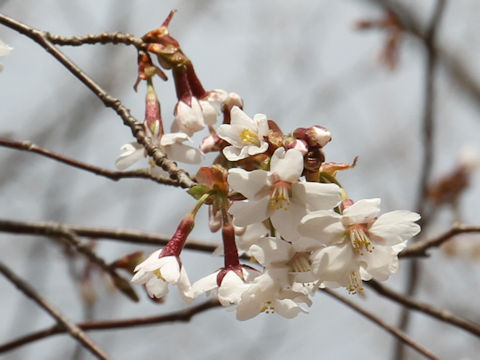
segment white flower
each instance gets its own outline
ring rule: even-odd
[[[283,148],[279,148],[274,153],[271,160],[270,171],[256,170],[249,172],[242,169],[229,169],[228,181],[233,190],[243,194],[248,200],[234,202],[229,210],[234,216],[234,225],[239,226],[244,226],[262,221],[270,217],[273,225],[280,235],[292,241],[299,237],[297,227],[301,219],[308,211],[332,209],[340,202],[340,191],[338,186],[334,184],[325,184],[309,182],[298,182],[303,170],[303,155],[296,150],[291,149],[286,152]]]
[[[9,54],[13,49],[13,48],[6,44],[1,40],[0,41],[0,56],[5,56],[9,55]],[[0,65],[0,71],[4,70],[3,69],[3,65],[1,63]]]
[[[234,106],[231,111],[231,125],[223,124],[217,130],[218,136],[232,145],[223,149],[224,156],[230,161],[237,161],[253,155],[265,152],[268,148],[268,144],[264,139],[268,134],[269,129],[267,119],[264,114],[256,114],[252,121],[239,107]]]
[[[372,278],[379,280],[385,280],[398,269],[398,253],[405,248],[407,240],[417,234],[420,230],[420,226],[414,222],[420,219],[418,214],[408,211],[394,211],[384,214],[377,218],[379,212],[380,199],[361,200],[346,208],[341,215],[331,211],[319,211],[310,213],[303,218],[299,227],[299,231],[302,235],[318,240],[318,248],[312,255],[312,269],[318,276],[320,281],[330,282],[342,286],[346,286],[350,292],[362,291],[361,280],[368,280]]]
[[[185,269],[176,256],[161,256],[162,249],[159,249],[151,254],[147,259],[140,264],[136,266],[135,271],[136,273],[131,281],[137,284],[144,284],[149,295],[150,296],[160,298],[165,296],[168,292],[168,283],[173,284],[178,286],[181,295],[186,302],[191,302],[192,298],[189,294],[191,285]]]
[[[247,320],[254,317],[262,312],[269,313],[276,313],[286,318],[292,318],[301,312],[308,313],[306,309],[299,305],[299,303],[305,303],[310,306],[311,301],[305,293],[289,289],[282,288],[281,284],[285,282],[284,278],[288,275],[281,269],[269,269],[259,276],[255,278],[253,282],[248,289],[243,292],[241,299],[236,307],[237,315],[237,320]]]
[[[236,304],[241,300],[241,296],[245,290],[249,288],[249,283],[253,281],[260,273],[255,269],[243,266],[240,266],[235,269],[229,270],[225,269],[221,269],[195,282],[192,286],[189,295],[193,298],[195,298],[202,294],[217,291],[219,301],[224,307],[232,304]]]
[[[205,125],[204,117],[201,105],[196,97],[191,97],[191,106],[182,101],[178,102],[175,109],[175,119],[172,125],[172,132],[181,132],[185,133],[189,136],[193,136],[194,133],[199,131],[203,129]]]
[[[201,162],[203,158],[203,154],[199,149],[183,144],[184,141],[192,141],[185,133],[180,132],[178,133],[169,133],[161,135],[160,139],[158,141],[158,137],[150,136],[155,145],[163,151],[169,159],[186,163],[196,164]],[[136,162],[147,155],[143,146],[135,142],[133,143],[126,144],[121,147],[122,152],[115,162],[116,167],[120,170],[123,170],[129,167]],[[150,134],[148,130],[146,134]]]

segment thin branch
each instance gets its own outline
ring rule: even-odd
[[[150,169],[141,169],[129,171],[113,171],[85,163],[65,156],[40,147],[29,141],[16,141],[0,138],[0,146],[16,149],[17,150],[30,152],[39,154],[46,157],[50,158],[73,167],[88,171],[97,175],[103,176],[115,181],[127,178],[140,178],[149,179],[161,184],[176,186],[179,186],[178,180],[174,180],[167,177],[153,175]]]
[[[110,95],[92,79],[87,75],[62,52],[53,45],[49,40],[46,32],[38,30],[17,21],[0,13],[0,23],[28,37],[37,43],[53,56],[77,78],[85,85],[103,102],[106,107],[111,108],[122,118],[124,124],[129,127],[133,135],[137,140],[146,150],[148,155],[152,158],[156,165],[167,171],[172,179],[177,180],[180,186],[184,188],[189,188],[195,185],[196,183],[185,170],[178,167],[176,163],[166,158],[165,154],[157,147],[153,143],[151,139],[146,134],[143,126],[135,117],[131,115],[130,110],[123,105],[120,100]]]
[[[370,280],[365,284],[374,290],[379,294],[384,296],[410,309],[419,311],[435,318],[439,320],[463,329],[472,334],[480,337],[480,325],[465,319],[458,317],[446,310],[436,308],[429,304],[416,301],[393,290],[385,286],[374,280]]]
[[[45,36],[51,43],[62,46],[79,46],[87,44],[116,44],[133,45],[139,50],[145,50],[146,46],[143,40],[133,35],[119,32],[113,33],[90,34],[85,36],[76,36],[68,37],[56,35],[46,32]]]
[[[476,82],[472,72],[468,70],[466,65],[459,56],[446,50],[441,47],[437,47],[437,57],[445,68],[447,73],[460,89],[478,105],[480,105],[480,85]],[[426,37],[421,25],[421,20],[414,10],[409,9],[406,5],[399,1],[383,0],[366,0],[367,2],[372,3],[394,14],[396,18],[400,19],[404,29],[417,40],[424,45]]]
[[[426,250],[440,246],[444,243],[450,240],[454,237],[459,234],[466,233],[480,233],[480,226],[472,226],[458,225],[453,227],[449,230],[442,234],[434,238],[427,240],[415,243],[407,248],[397,255],[402,258],[417,257],[425,257],[429,256]]]
[[[102,351],[77,325],[72,322],[46,300],[42,297],[27,283],[11,271],[7,266],[0,262],[0,272],[20,290],[28,297],[34,301],[54,318],[58,321],[58,326],[68,333],[98,358],[107,360],[111,358]]]
[[[219,307],[220,303],[216,299],[212,299],[201,304],[176,312],[169,313],[169,314],[120,320],[110,320],[85,322],[76,324],[77,327],[84,331],[107,330],[121,329],[173,322],[189,322],[193,316],[213,308]],[[11,341],[0,346],[0,354],[35,341],[51,336],[65,332],[65,329],[58,325],[55,325],[49,328],[31,333]]]
[[[139,301],[138,297],[128,281],[119,275],[114,267],[106,263],[104,259],[95,254],[88,246],[84,245],[75,232],[61,226],[55,227],[55,235],[60,237],[65,240],[76,249],[76,250],[98,266],[106,273],[110,275],[115,286],[124,294],[134,301]]]
[[[48,236],[62,236],[65,230],[82,237],[88,237],[98,239],[110,239],[139,244],[144,244],[160,246],[164,246],[170,239],[170,237],[152,234],[135,230],[123,229],[111,229],[105,228],[70,225],[52,222],[27,222],[6,220],[0,219],[0,232],[19,234],[24,234]],[[207,242],[188,240],[184,247],[188,249],[213,253],[217,246]]]
[[[359,306],[353,302],[339,295],[332,290],[327,288],[320,290],[331,296],[343,303],[357,312],[364,316],[368,319],[384,329],[398,339],[403,343],[409,346],[427,358],[433,360],[441,360],[433,354],[428,350],[421,345],[417,343],[407,335],[401,330],[396,327],[392,326],[388,324],[378,317]]]
[[[446,5],[446,0],[437,0],[434,10],[424,36],[424,42],[426,49],[426,59],[423,118],[422,123],[422,133],[423,157],[421,165],[416,206],[417,211],[422,217],[419,223],[424,229],[429,224],[433,211],[427,212],[427,198],[428,186],[434,161],[434,126],[435,86],[435,72],[438,62],[436,46],[436,39],[439,27]],[[417,259],[413,259],[409,265],[407,277],[407,285],[406,294],[411,297],[416,290],[420,276],[420,264]],[[408,308],[403,308],[400,316],[399,327],[402,330],[407,330],[410,318]],[[394,350],[395,360],[401,360],[405,357],[404,352],[405,348],[403,342],[397,342]]]

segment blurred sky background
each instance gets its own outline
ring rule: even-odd
[[[70,1],[0,0],[0,11],[31,26],[64,36],[121,31],[139,36],[161,25],[171,9],[179,9],[168,28],[192,61],[205,89],[221,88],[241,94],[247,114],[264,113],[286,132],[300,126],[323,125],[331,131],[334,140],[325,148],[327,161],[350,162],[359,155],[357,167],[338,176],[352,199],[381,197],[383,212],[399,209],[414,210],[419,178],[422,148],[420,139],[424,92],[425,50],[417,40],[407,35],[401,39],[398,67],[393,72],[378,61],[385,39],[384,31],[355,31],[356,20],[381,18],[384,13],[372,0],[258,1],[249,0],[159,1],[136,0]],[[322,294],[317,294],[308,315],[301,314],[292,321],[264,313],[247,322],[237,322],[235,314],[219,308],[198,315],[189,323],[166,324],[130,329],[88,333],[114,359],[292,359],[389,359],[394,341],[391,336],[350,309]],[[112,169],[122,145],[132,141],[130,130],[86,88],[45,51],[30,40],[0,24],[0,38],[15,49],[9,56],[0,58],[5,67],[0,76],[0,136],[18,140],[30,140],[43,147],[92,164]],[[194,200],[180,189],[161,186],[150,181],[129,179],[113,182],[36,155],[0,147],[0,218],[30,221],[53,221],[84,225],[129,228],[171,236],[181,218],[194,206]],[[98,301],[89,311],[81,303],[79,288],[71,280],[72,269],[62,249],[44,238],[0,233],[0,258],[68,316],[79,322],[92,315],[94,319],[114,319],[165,313],[186,307],[173,288],[164,304],[153,304],[137,286],[143,301],[134,304],[118,293],[109,293],[97,277]],[[452,170],[464,144],[480,148],[480,102],[462,88],[441,61],[437,74],[433,178],[437,178]],[[440,250],[433,250],[431,259],[425,261],[418,298],[480,323],[480,258],[466,255],[453,257]],[[135,48],[122,45],[86,45],[79,48],[65,47],[61,50],[142,120],[144,113],[144,86],[133,92],[137,69]],[[442,52],[459,59],[471,75],[470,80],[480,85],[480,2],[473,0],[448,1],[437,39]],[[468,333],[416,314],[410,327],[412,337],[444,359],[478,359],[480,342]],[[0,276],[0,343],[53,324],[53,320]],[[46,339],[4,355],[4,359],[73,359],[77,343],[65,335]],[[187,250],[181,255],[192,282],[222,266],[222,259]],[[480,178],[476,173],[461,203],[463,222],[479,225]],[[392,324],[397,322],[399,307],[367,290],[367,299],[348,296]],[[101,240],[95,250],[109,262],[136,250],[153,251],[152,247]],[[175,99],[173,82],[155,83],[161,103],[165,129],[170,127]],[[436,1],[402,1],[425,26]],[[453,216],[448,209],[441,210],[427,235],[438,234],[452,226]],[[203,209],[191,238],[220,242],[219,234],[210,235]],[[399,290],[404,288],[406,261],[402,259],[399,272],[386,284]],[[478,236],[462,236],[463,243],[479,243]],[[420,359],[419,355],[409,351],[409,359]],[[74,270],[81,269],[83,261],[76,261]],[[92,358],[87,352],[77,358]]]

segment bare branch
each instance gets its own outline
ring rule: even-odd
[[[458,317],[446,310],[436,308],[429,304],[416,301],[408,297],[396,292],[374,280],[371,280],[365,283],[379,294],[388,298],[410,309],[416,310],[431,316],[439,320],[463,329],[475,335],[480,337],[480,325],[465,319]]]
[[[219,300],[213,299],[200,304],[177,312],[173,312],[169,314],[120,320],[110,320],[85,322],[76,324],[77,327],[84,331],[107,330],[119,329],[169,323],[172,322],[189,322],[195,315],[220,306]],[[40,340],[53,335],[64,333],[65,329],[58,325],[55,325],[46,329],[34,332],[11,341],[0,346],[0,354],[35,341]]]
[[[407,335],[401,330],[396,327],[390,325],[385,322],[378,317],[371,313],[349,300],[339,295],[332,290],[325,288],[320,290],[324,292],[338,300],[362,315],[382,328],[391,334],[403,343],[409,346],[427,358],[433,360],[441,360],[433,354],[428,350],[421,345],[417,343]]]
[[[196,183],[185,170],[178,167],[176,163],[166,158],[165,154],[157,147],[153,143],[151,139],[146,135],[143,126],[118,99],[109,94],[92,79],[87,75],[50,42],[45,32],[33,28],[19,22],[0,13],[0,23],[32,39],[53,56],[96,95],[104,104],[105,106],[113,109],[122,119],[124,124],[129,127],[133,135],[141,145],[145,147],[148,155],[152,158],[155,163],[169,173],[172,179],[177,180],[180,186],[184,188],[189,188],[195,185]]]
[[[458,225],[453,227],[449,230],[442,234],[434,238],[427,240],[415,243],[399,253],[399,257],[403,258],[416,257],[426,257],[430,255],[426,251],[432,248],[441,246],[441,245],[454,237],[459,234],[466,233],[480,233],[480,226],[474,226]]]
[[[149,179],[161,184],[176,186],[179,186],[178,180],[174,180],[170,178],[153,175],[150,169],[141,169],[129,171],[113,171],[85,163],[65,156],[40,147],[28,141],[16,141],[0,138],[0,146],[2,146],[28,152],[36,153],[49,158],[56,160],[60,162],[98,175],[103,176],[115,181],[127,178],[140,178]]]
[[[446,0],[437,0],[435,7],[423,39],[427,51],[426,56],[424,99],[422,127],[422,131],[423,157],[420,170],[420,176],[417,193],[416,210],[422,217],[418,223],[424,228],[429,224],[432,215],[432,211],[427,212],[427,206],[428,184],[430,179],[434,161],[434,115],[435,97],[435,72],[438,61],[436,46],[436,39],[437,33],[446,5]],[[416,290],[420,276],[420,265],[417,259],[413,259],[409,265],[407,279],[407,288],[406,292],[408,296],[412,296]],[[409,320],[409,314],[408,309],[403,308],[400,316],[399,325],[399,329],[404,330],[408,328]],[[397,341],[394,351],[395,359],[400,360],[404,359],[404,343]]]
[[[0,261],[0,272],[21,291],[35,302],[53,317],[58,322],[58,326],[60,327],[78,341],[93,354],[98,358],[107,360],[111,358],[102,351],[77,325],[72,322],[46,300],[42,297],[27,283],[15,274],[4,264]]]
[[[122,32],[111,33],[91,34],[84,36],[76,36],[68,37],[51,34],[47,32],[45,35],[46,37],[51,43],[62,46],[81,46],[87,44],[116,44],[133,45],[139,50],[145,50],[146,48],[145,44],[143,40],[131,34],[121,33]]]
[[[4,232],[18,234],[31,234],[47,236],[62,236],[63,232],[66,230],[79,236],[100,239],[110,239],[141,244],[161,246],[165,245],[170,239],[170,237],[160,235],[156,235],[135,230],[123,229],[113,229],[94,227],[78,226],[52,222],[27,222],[4,220],[0,219],[0,232]],[[188,240],[184,247],[188,249],[207,252],[213,252],[217,246],[206,242]]]

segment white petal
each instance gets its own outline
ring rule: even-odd
[[[263,221],[269,216],[269,197],[265,197],[257,201],[253,200],[241,201],[234,202],[230,207],[229,211],[234,217],[233,221],[234,225],[239,226],[245,226]]]
[[[300,223],[302,218],[306,215],[306,209],[294,203],[291,203],[286,210],[283,208],[276,210],[272,213],[270,217],[273,225],[282,237],[290,241],[294,241],[300,237],[300,233],[298,231],[298,227]]]
[[[327,245],[334,244],[341,240],[345,233],[345,229],[341,221],[341,216],[332,211],[316,211],[318,212],[313,212],[303,217],[298,228],[300,234],[304,236],[316,239],[322,244]]]
[[[165,296],[168,292],[168,284],[162,280],[155,277],[152,277],[145,285],[147,292],[151,298],[152,297],[161,298]]]
[[[13,48],[6,44],[1,40],[0,41],[0,56],[5,56],[9,54],[13,49]]]
[[[290,299],[286,299],[278,300],[278,299],[274,301],[274,306],[275,312],[282,316],[286,318],[293,318],[297,316],[300,312],[308,313],[308,311],[297,304],[297,303]]]
[[[377,245],[372,253],[366,253],[361,257],[365,264],[364,266],[366,271],[375,279],[380,281],[384,281],[388,279],[391,274],[396,272],[398,268],[398,260],[395,250],[390,246],[385,246]],[[370,280],[366,278],[362,280]]]
[[[187,140],[191,142],[191,141],[190,137],[186,134],[182,132],[176,132],[172,133],[167,133],[161,136],[160,143],[161,146],[165,146],[172,145],[177,143],[181,143]]]
[[[227,306],[232,304],[236,304],[240,302],[243,293],[249,286],[233,271],[228,271],[224,277],[221,284],[220,288],[218,290],[218,297],[220,302],[223,306]]]
[[[202,162],[204,155],[199,149],[184,144],[176,144],[164,147],[166,155],[169,159],[190,164],[197,164]]]
[[[136,272],[141,270],[149,272],[153,271],[157,269],[162,265],[164,260],[160,260],[159,256],[163,249],[162,248],[155,251],[148,256],[143,262],[136,266],[137,267],[133,270]]]
[[[274,153],[271,160],[270,168],[272,173],[276,174],[283,180],[289,182],[297,182],[303,171],[303,155],[298,151],[294,149],[290,149],[286,153],[284,148],[278,148]]]
[[[268,179],[268,173],[263,170],[256,170],[249,172],[239,168],[229,169],[228,182],[232,189],[240,193],[249,199],[256,199],[259,195],[263,197],[268,194],[268,189],[270,185]]]
[[[214,125],[217,120],[217,109],[210,102],[203,100],[199,101],[199,102],[202,109],[202,112],[204,120],[207,125]]]
[[[174,256],[167,256],[167,257],[160,258],[164,260],[164,261],[160,269],[159,269],[162,277],[168,282],[175,284],[177,283],[180,277],[180,265],[176,257]]]
[[[343,213],[343,221],[346,226],[354,224],[363,223],[373,220],[378,214],[380,210],[380,205],[381,199],[377,198],[372,199],[366,199],[360,200],[356,202],[351,206],[346,209]]]
[[[262,141],[260,147],[252,145],[246,147],[248,155],[252,156],[255,155],[265,152],[267,150],[269,145],[266,142]]]
[[[232,161],[239,161],[239,160],[247,158],[249,156],[248,151],[248,147],[236,148],[238,147],[231,146],[227,146],[223,149],[223,153],[227,160]]]
[[[205,124],[201,107],[197,99],[192,96],[191,103],[191,107],[182,101],[178,101],[176,109],[175,120],[172,126],[172,132],[180,131],[185,133],[191,137],[195,132],[202,130],[205,126]]]
[[[218,136],[232,145],[237,148],[242,148],[244,144],[242,142],[240,136],[241,132],[245,129],[245,126],[239,125],[233,125],[223,124],[218,127],[216,131]]]
[[[306,204],[305,205],[309,211],[326,210],[332,209],[340,203],[341,199],[340,188],[335,184],[327,184],[308,182],[300,182],[292,185],[292,198],[294,202]]]
[[[269,130],[267,118],[265,114],[255,114],[253,120],[256,123],[258,130],[257,132],[260,139],[268,135]]]
[[[200,296],[201,294],[209,292],[217,288],[217,278],[219,271],[217,271],[204,277],[195,282],[191,287],[191,293],[194,298]]]
[[[180,271],[180,275],[177,284],[180,294],[185,302],[190,303],[193,301],[193,297],[191,295],[191,285],[186,271],[184,266],[182,266]]]
[[[244,112],[239,108],[239,107],[235,106],[231,109],[231,123],[232,127],[237,125],[242,127],[243,128],[248,128],[255,131],[257,130],[254,121]]]
[[[399,211],[394,211],[381,215],[372,225],[369,230],[371,233],[383,239],[384,243],[390,245],[400,243],[411,238],[420,232],[420,226],[414,222],[419,220],[421,216],[416,213],[404,210],[397,210]]]
[[[131,144],[126,144],[121,147],[122,154],[118,157],[115,163],[116,167],[120,170],[123,170],[129,167],[133,164],[139,160],[144,157],[145,151],[142,145],[135,143],[129,143]]]
[[[273,264],[284,263],[288,262],[294,254],[294,251],[291,245],[285,241],[271,237],[267,238],[259,239],[256,244],[252,245],[249,250],[250,254],[263,266],[268,266]]]

